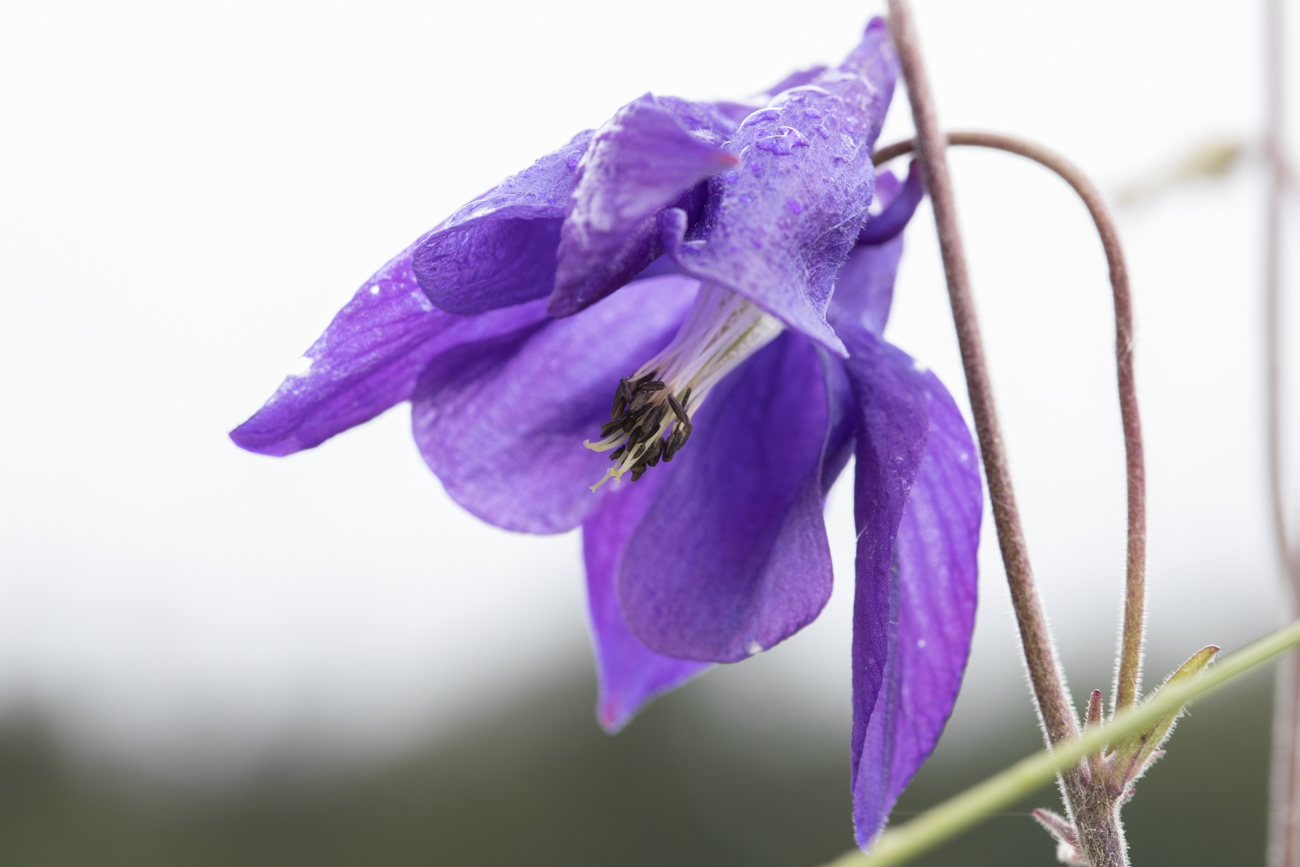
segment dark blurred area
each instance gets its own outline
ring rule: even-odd
[[[0,729],[0,865],[199,866],[210,865],[567,865],[713,865],[816,867],[852,847],[846,743],[794,745],[779,738],[722,730],[699,702],[708,677],[654,704],[621,735],[610,739],[594,725],[590,676],[572,676],[538,687],[514,703],[421,745],[365,763],[296,758],[266,761],[255,771],[219,786],[163,780],[158,774],[63,746],[51,727],[32,715],[10,717]],[[1135,865],[1263,863],[1271,673],[1260,673],[1200,702],[1179,725],[1168,756],[1151,771],[1124,812]],[[905,795],[893,819],[897,823],[1038,748],[1038,736],[1027,710],[985,738],[942,745]],[[1046,789],[922,860],[927,865],[1053,864],[1055,848],[1026,812],[1036,805],[1059,809],[1055,792]],[[764,751],[792,751],[799,760],[766,761]]]

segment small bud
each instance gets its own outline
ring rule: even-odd
[[[1087,862],[1081,853],[1078,836],[1074,826],[1063,817],[1049,810],[1040,808],[1032,811],[1033,818],[1048,831],[1057,843],[1057,859],[1070,867],[1088,867]]]
[[[1180,707],[1175,711],[1160,718],[1149,728],[1113,745],[1110,761],[1113,772],[1112,782],[1118,792],[1126,793],[1125,788],[1143,774],[1146,769],[1163,755],[1161,746],[1171,734],[1177,719],[1184,710]],[[1166,680],[1159,689],[1200,674],[1207,667],[1219,650],[1217,646],[1207,646],[1195,654]]]
[[[1085,729],[1100,724],[1104,713],[1102,694],[1099,689],[1094,689],[1090,697],[1087,712]]]

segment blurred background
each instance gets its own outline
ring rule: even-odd
[[[840,581],[826,613],[800,636],[742,665],[715,669],[653,705],[616,739],[595,727],[578,536],[524,537],[489,528],[455,508],[416,454],[404,406],[313,451],[278,461],[243,453],[228,441],[369,273],[462,203],[647,90],[709,100],[758,92],[796,67],[839,60],[883,2],[659,2],[650,6],[559,0],[553,3],[9,3],[0,13],[0,848],[0,863],[17,865],[818,864],[852,846],[848,781],[851,489],[834,489],[827,512]],[[1148,684],[1208,642],[1231,650],[1284,621],[1264,491],[1261,283],[1263,26],[1257,4],[914,0],[944,126],[1014,132],[1061,150],[1111,192],[1155,179],[1208,138],[1241,141],[1245,156],[1228,176],[1184,184],[1118,211],[1133,276],[1151,509]],[[1124,559],[1124,483],[1105,264],[1084,209],[1055,177],[1004,155],[956,151],[951,157],[973,276],[1031,551],[1076,698],[1110,682]],[[1197,705],[1125,813],[1136,864],[1262,863],[1271,675],[1265,671]],[[1039,747],[990,521],[982,550],[981,607],[968,680],[943,742],[895,812],[902,820]],[[928,208],[912,223],[889,338],[935,368],[965,406],[964,390]],[[1026,811],[1058,800],[1046,790],[924,861],[928,864],[1051,864],[1054,848]],[[901,88],[882,142],[911,134]],[[1300,336],[1300,304],[1290,304],[1289,331]]]

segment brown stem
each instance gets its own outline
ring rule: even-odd
[[[1296,654],[1287,654],[1278,668],[1275,686],[1272,757],[1271,762],[1268,864],[1272,867],[1294,867],[1297,850],[1296,829],[1300,819],[1296,787],[1300,777],[1300,756],[1296,749],[1296,733],[1300,726],[1300,669]]]
[[[910,10],[907,0],[888,0],[890,26],[909,94],[921,164],[930,195],[953,315],[1004,564],[1036,704],[1047,735],[1052,745],[1078,735],[1078,725],[1032,574],[1002,441],[969,281],[946,158],[946,142],[939,125]],[[1103,791],[1099,780],[1087,780],[1081,766],[1062,775],[1062,788],[1078,833],[1082,854],[1092,867],[1127,867],[1126,848],[1118,815],[1119,800]]]
[[[953,315],[1004,564],[1036,703],[1051,745],[1078,735],[1078,726],[1033,577],[1005,454],[959,231],[945,147],[907,0],[889,0],[890,27],[909,93],[922,168],[930,194]]]
[[[988,132],[948,132],[948,145],[973,146],[1006,151],[1034,161],[1054,172],[1069,184],[1084,202],[1096,227],[1108,262],[1116,327],[1116,358],[1119,398],[1126,457],[1128,523],[1126,589],[1113,712],[1134,704],[1140,682],[1145,612],[1146,519],[1144,450],[1133,360],[1134,325],[1128,274],[1117,229],[1101,194],[1083,172],[1065,158],[1045,147],[1014,137]],[[915,140],[905,140],[880,149],[874,157],[877,165],[914,150]]]
[[[1290,546],[1285,505],[1281,431],[1282,323],[1281,319],[1282,217],[1283,198],[1289,176],[1284,143],[1285,108],[1284,19],[1281,0],[1265,0],[1266,79],[1266,156],[1269,172],[1265,211],[1264,315],[1265,338],[1267,469],[1274,540],[1287,582],[1293,612],[1300,609],[1300,558]],[[1276,683],[1270,797],[1268,861],[1271,867],[1300,867],[1300,719],[1300,662],[1293,654],[1280,668]]]

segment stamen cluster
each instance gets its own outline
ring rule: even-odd
[[[664,381],[656,379],[657,373],[652,371],[636,379],[622,378],[614,396],[610,421],[601,426],[602,441],[594,444],[587,442],[587,447],[602,451],[613,448],[610,459],[619,463],[592,487],[593,491],[610,478],[619,478],[628,471],[636,482],[649,467],[655,466],[661,460],[670,461],[690,437],[693,429],[687,410],[692,390],[689,386],[678,395],[673,394]]]
[[[587,448],[601,452],[613,450],[611,460],[618,462],[592,488],[593,492],[611,478],[618,480],[629,471],[634,482],[661,459],[668,462],[683,447],[693,430],[690,418],[711,391],[728,374],[781,333],[784,324],[743,296],[715,284],[704,283],[672,342],[628,378],[621,379],[615,394],[610,421],[601,426],[601,440],[583,442]]]

